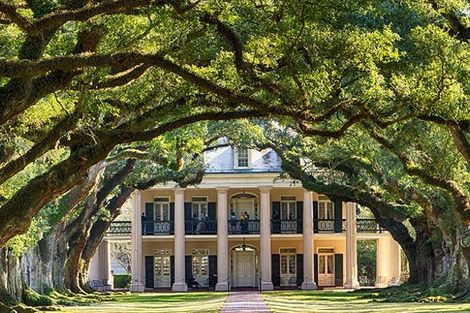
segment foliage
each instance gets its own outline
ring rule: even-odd
[[[130,287],[131,281],[131,275],[129,274],[121,274],[119,275],[113,275],[114,283],[114,284],[113,288],[126,289],[127,289]]]
[[[375,240],[358,240],[357,245],[357,256],[358,276],[359,282],[361,286],[375,286],[376,280],[376,264],[377,248]]]

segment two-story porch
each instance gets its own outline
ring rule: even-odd
[[[134,193],[132,201],[133,211],[133,221],[114,223],[106,239],[110,241],[131,230],[132,236],[132,290],[137,291],[156,288],[171,288],[183,292],[194,280],[203,286],[213,287],[217,290],[227,290],[233,287],[260,287],[266,290],[274,288],[295,288],[312,289],[318,287],[339,287],[358,288],[356,245],[359,238],[377,240],[377,280],[380,287],[399,277],[399,247],[389,234],[381,229],[373,219],[356,220],[356,204],[331,201],[326,197],[309,192],[289,181],[274,181],[275,174],[264,173],[256,175],[238,175],[220,174],[208,177],[198,188],[174,189],[169,187],[160,187],[147,191]]]

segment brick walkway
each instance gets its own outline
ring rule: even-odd
[[[225,313],[246,312],[244,313],[252,312],[267,313],[271,312],[268,307],[263,300],[259,292],[257,291],[237,291],[233,292],[230,292],[229,296],[226,301],[222,309],[221,313]]]

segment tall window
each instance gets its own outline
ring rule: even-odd
[[[157,221],[167,221],[170,219],[169,216],[169,199],[167,198],[160,198],[160,197],[154,199],[154,220]]]
[[[192,270],[193,276],[197,279],[201,276],[207,276],[209,273],[209,262],[208,258],[209,252],[207,249],[193,249],[192,252]]]
[[[318,268],[319,274],[333,274],[334,272],[334,249],[326,248],[322,249],[318,249]]]
[[[249,166],[249,152],[247,148],[237,148],[236,150],[235,157],[236,155],[235,161],[236,167],[239,168],[248,168]]]
[[[292,274],[296,274],[296,252],[295,248],[281,248],[280,251],[280,265],[281,275]]]
[[[208,206],[207,197],[193,197],[192,200],[192,215],[193,219],[197,219],[199,220],[203,219],[208,216]]]
[[[296,201],[295,196],[281,196],[281,220],[292,220],[296,219]]]
[[[329,220],[334,219],[334,204],[328,198],[324,196],[320,196],[319,198],[318,207],[318,218],[321,219],[325,219]]]

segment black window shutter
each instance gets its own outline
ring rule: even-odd
[[[154,223],[150,223],[154,221],[154,203],[145,203],[145,219],[143,219],[147,222],[143,225],[142,224],[143,233],[146,234],[154,234]]]
[[[170,273],[171,287],[174,283],[175,277],[175,272],[174,268],[175,264],[174,260],[174,256],[172,256],[174,255],[170,256]]]
[[[296,257],[297,276],[297,280],[296,282],[297,286],[301,286],[302,283],[304,279],[303,280],[304,272],[304,263],[303,254],[297,254]]]
[[[272,233],[277,234],[281,233],[281,223],[280,218],[281,220],[280,209],[280,202],[272,202]]]
[[[340,199],[336,199],[334,202],[334,213],[335,217],[334,230],[335,233],[341,233],[342,231],[342,202]]]
[[[217,280],[215,275],[217,274],[217,255],[213,255],[209,256],[209,287],[215,287]]]
[[[192,203],[190,202],[185,202],[184,205],[185,226],[185,233],[188,234],[192,234],[193,229],[192,220]]]
[[[170,203],[170,234],[174,234],[174,223],[175,209],[175,205],[172,201],[172,203]]]
[[[314,226],[313,224],[314,232],[314,233],[318,233],[318,201],[313,201],[313,216],[314,222],[313,220]]]
[[[280,255],[278,254],[272,254],[272,282],[274,286],[280,286]]]
[[[215,234],[217,232],[216,227],[216,222],[215,224],[216,218],[216,203],[214,202],[209,202],[208,205],[208,222],[206,226],[207,230],[207,232],[211,234]]]
[[[214,202],[209,202],[208,205],[208,218],[211,220],[216,220],[216,203]]]
[[[187,284],[192,277],[193,277],[192,272],[192,256],[188,255],[190,256],[185,256],[185,280]]]
[[[314,254],[314,280],[317,285],[318,285],[318,254]]]
[[[335,286],[343,286],[343,254],[335,254]]]
[[[148,288],[154,288],[154,256],[145,256],[145,287]]]
[[[190,221],[192,218],[192,203],[190,202],[185,202],[184,205],[184,211],[185,221]]]
[[[297,204],[296,208],[297,210],[297,233],[302,233],[303,231],[303,201],[298,201]]]

